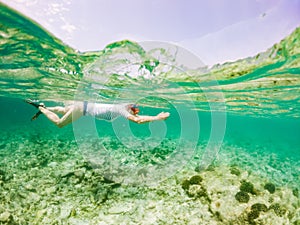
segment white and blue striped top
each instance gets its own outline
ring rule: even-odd
[[[106,104],[92,103],[88,103],[87,102],[85,115],[87,115],[95,117],[97,119],[101,119],[110,121],[120,116],[122,116],[126,118],[131,115],[129,111],[127,109],[127,105],[129,104]]]

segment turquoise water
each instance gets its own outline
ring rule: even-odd
[[[300,122],[299,118],[300,74],[300,28],[268,50],[255,56],[208,68],[196,57],[180,47],[165,43],[154,42],[138,43],[126,40],[110,44],[105,49],[94,52],[79,52],[63,43],[31,20],[1,4],[1,38],[0,101],[1,105],[0,118],[0,190],[0,223],[8,224],[14,221],[18,224],[123,224],[156,224],[252,224],[256,222],[262,224],[299,224],[300,142]],[[23,101],[28,98],[41,100],[48,106],[63,105],[65,101],[82,100],[110,103],[137,102],[141,107],[141,114],[154,115],[164,110],[172,113],[167,121],[140,125],[134,124],[120,118],[112,122],[98,121],[93,118],[81,118],[72,125],[59,129],[43,116],[31,123],[30,119],[37,111]],[[204,179],[202,188],[206,187],[207,198],[195,197],[189,189],[185,195],[181,181],[199,173]],[[234,197],[242,180],[251,181],[261,193],[252,196],[249,203],[238,204]],[[270,210],[250,219],[251,204],[258,202],[266,204]],[[264,182],[271,182],[277,186],[274,197],[264,190]],[[197,204],[209,211],[194,217]],[[242,175],[232,178],[233,168],[239,170]],[[189,212],[179,213],[181,205],[187,205]],[[223,201],[229,203],[224,209],[216,206]],[[154,215],[154,223],[145,210]],[[224,197],[217,197],[216,193],[223,193]],[[124,207],[136,209],[127,212]],[[32,206],[27,202],[35,202]]]

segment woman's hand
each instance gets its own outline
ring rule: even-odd
[[[167,119],[170,115],[170,113],[168,112],[162,112],[160,113],[156,116],[159,120],[163,120]]]
[[[166,112],[162,112],[157,115],[155,116],[140,115],[142,116],[136,115],[130,115],[126,118],[133,122],[140,124],[147,123],[145,122],[150,122],[154,121],[163,120],[167,119],[170,115],[170,113]]]

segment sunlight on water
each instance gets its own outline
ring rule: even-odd
[[[109,102],[116,98],[120,101],[134,100],[134,94],[145,93],[149,94],[155,92],[164,98],[179,102],[194,101],[197,109],[209,111],[206,102],[223,102],[223,99],[218,97],[218,93],[223,92],[225,99],[227,112],[231,112],[265,117],[271,115],[294,117],[299,117],[300,80],[299,75],[299,43],[300,29],[296,29],[291,35],[265,52],[253,57],[208,68],[199,63],[198,68],[182,66],[178,52],[182,48],[156,42],[150,44],[151,48],[146,51],[147,47],[131,41],[123,41],[111,44],[99,52],[92,52],[80,53],[69,47],[39,27],[9,9],[2,7],[1,14],[1,48],[2,53],[1,62],[1,96],[9,97],[43,99],[61,102],[65,100],[74,99],[79,85],[82,89],[82,98]],[[189,54],[186,61],[197,58]],[[211,93],[215,98],[207,98],[206,93]]]

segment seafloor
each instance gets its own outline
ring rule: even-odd
[[[0,130],[0,224],[72,224],[76,225],[97,224],[198,224],[268,224],[273,225],[300,224],[300,208],[299,189],[297,185],[299,178],[299,163],[291,158],[281,161],[277,155],[259,150],[260,146],[243,145],[246,147],[237,146],[224,142],[220,153],[216,161],[208,169],[196,172],[193,162],[177,173],[156,186],[128,185],[104,178],[101,170],[94,167],[78,148],[75,140],[65,135],[55,133],[55,129],[46,129],[41,134],[41,126],[29,133],[27,128]],[[111,137],[105,136],[106,143],[114,143]]]

